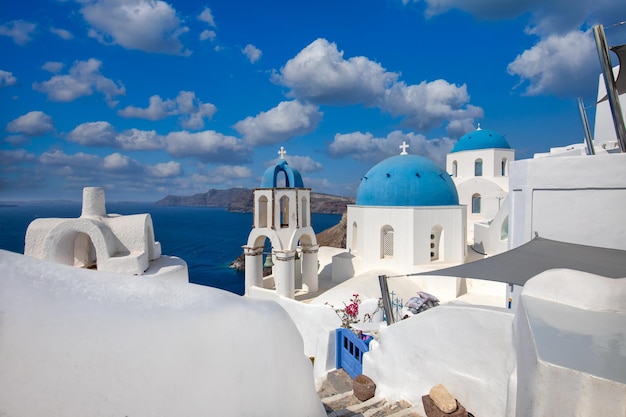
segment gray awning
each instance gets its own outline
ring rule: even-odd
[[[439,270],[421,273],[411,274],[411,276],[426,275],[474,278],[507,283],[523,286],[527,280],[544,271],[557,268],[567,268],[613,278],[621,278],[626,277],[626,251],[622,250],[595,247],[568,243],[536,237],[528,243],[503,253],[477,261]]]

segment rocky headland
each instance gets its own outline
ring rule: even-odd
[[[232,212],[252,212],[254,207],[253,194],[253,190],[245,188],[233,188],[224,190],[212,189],[205,193],[201,193],[190,196],[178,196],[170,195],[154,203],[159,206],[187,206],[210,207],[220,207]],[[354,204],[354,199],[345,197],[319,193],[311,193],[311,213],[336,214],[342,214],[346,212],[347,204]]]

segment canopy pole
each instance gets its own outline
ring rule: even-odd
[[[378,275],[382,298],[383,303],[383,307],[387,324],[390,325],[395,322],[392,309],[390,296],[387,283],[387,275]]]
[[[587,150],[587,155],[595,155],[595,151],[592,137],[585,108],[583,99],[580,97],[578,97],[578,106],[581,119],[583,126],[584,133]]]
[[[607,95],[615,128],[617,139],[622,153],[626,153],[626,128],[622,113],[618,90],[614,79],[608,51],[608,47],[604,30],[603,25],[594,25],[593,31],[599,58],[604,77]]]

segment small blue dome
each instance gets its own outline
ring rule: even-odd
[[[287,161],[281,158],[276,165],[267,169],[263,175],[261,186],[261,188],[276,188],[277,184],[278,174],[282,171],[285,175],[285,188],[304,188],[302,177],[298,171],[288,166]]]
[[[405,155],[398,155],[385,159],[370,169],[362,179],[357,192],[356,204],[370,206],[442,206],[459,204],[457,191],[454,183],[447,172],[438,166],[431,160],[421,156],[409,154]]]
[[[452,150],[451,153],[470,150],[476,150],[496,148],[497,149],[509,149],[511,148],[504,136],[491,130],[479,128],[478,129],[468,133],[463,136],[457,141]]]

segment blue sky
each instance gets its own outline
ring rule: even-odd
[[[626,19],[622,0],[372,0],[262,1],[34,0],[0,3],[0,126],[3,130],[0,151],[0,200],[61,198],[80,200],[83,186],[105,186],[108,201],[155,201],[167,195],[189,195],[215,188],[258,187],[263,171],[276,160],[279,147],[286,147],[288,163],[302,172],[306,186],[318,192],[354,196],[361,176],[376,162],[398,153],[402,140],[410,144],[409,152],[424,155],[441,164],[456,140],[478,124],[504,134],[520,159],[583,139],[576,101],[578,95],[593,103],[600,70],[590,27],[598,22],[606,25],[609,43],[616,34],[608,26]]]

